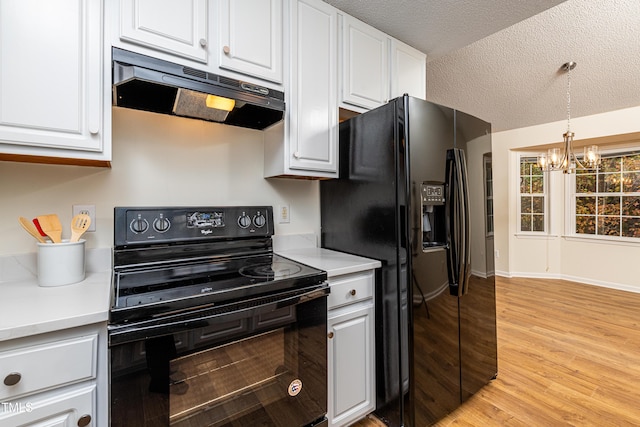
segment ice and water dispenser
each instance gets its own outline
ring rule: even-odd
[[[446,248],[445,207],[445,186],[444,182],[426,181],[421,184],[421,191],[422,233],[422,251],[428,251]]]

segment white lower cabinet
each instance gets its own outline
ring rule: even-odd
[[[364,417],[375,409],[375,368],[374,357],[375,353],[374,322],[374,304],[373,295],[374,279],[373,270],[364,272],[329,278],[331,290],[328,306],[328,417],[330,426],[343,426],[348,425]]]
[[[98,391],[106,386],[106,355],[106,328],[82,327],[0,342],[0,426],[58,426],[62,427],[81,426],[101,426],[107,423],[105,398],[106,390]]]

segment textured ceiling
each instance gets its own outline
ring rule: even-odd
[[[494,132],[566,119],[566,73],[559,71],[562,64],[571,60],[578,63],[571,75],[571,115],[577,117],[640,105],[640,0],[431,0],[419,1],[397,0],[324,0],[342,10],[427,53],[427,98],[431,101],[465,111],[492,123]]]

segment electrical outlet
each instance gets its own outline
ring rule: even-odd
[[[286,205],[280,205],[278,208],[278,223],[290,223],[290,207],[287,203]]]
[[[96,228],[96,212],[95,205],[72,205],[73,216],[80,214],[85,214],[89,215],[91,219],[91,223],[87,231],[90,232],[95,232]]]

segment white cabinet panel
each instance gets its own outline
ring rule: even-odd
[[[0,425],[5,426],[55,427],[97,426],[95,402],[96,398],[96,386],[92,385],[83,388],[52,394],[37,396],[32,399],[26,399],[3,403],[0,413]]]
[[[298,2],[291,42],[296,46],[292,55],[294,73],[292,77],[292,95],[295,99],[290,111],[293,118],[291,125],[291,168],[335,172],[337,168],[337,110],[336,95],[337,81],[336,68],[337,50],[336,21],[337,17],[335,9],[326,7],[320,2],[302,0]]]
[[[282,0],[221,0],[218,19],[220,33],[219,54],[219,67],[251,75],[282,84],[283,18]]]
[[[417,98],[426,99],[426,55],[423,53],[395,39],[391,39],[391,99],[401,96],[406,93]]]
[[[44,2],[36,0],[0,1],[0,114],[0,153],[53,156],[110,160],[110,142],[105,136],[105,127],[102,116],[105,90],[103,85],[102,2],[84,0],[51,0]]]
[[[285,84],[285,93],[287,109],[284,121],[265,131],[265,154],[264,177],[286,177],[325,178],[337,177],[338,162],[337,145],[338,116],[337,93],[337,9],[319,0],[289,0],[287,29],[289,44],[290,77]]]
[[[35,346],[22,348],[12,351],[0,353],[0,378],[5,379],[4,383],[0,384],[0,399],[4,400],[50,388],[62,386],[96,377],[97,334],[89,336]],[[6,385],[6,378],[12,375],[16,378],[17,383],[13,385]]]
[[[373,357],[374,353],[373,332],[373,303],[364,306],[354,305],[354,311],[338,315],[329,312],[328,326],[329,334],[328,353],[330,357],[328,368],[329,381],[331,385],[328,408],[330,419],[328,423],[332,426],[341,426],[346,425],[362,417],[374,409],[374,376]]]
[[[342,102],[370,109],[377,107],[388,101],[389,93],[389,36],[374,28],[348,15],[342,15],[342,53],[341,57],[342,71]]]
[[[207,8],[207,0],[185,0],[181,1],[169,0],[121,0],[120,7],[120,38],[124,40],[204,63],[208,63]]]

